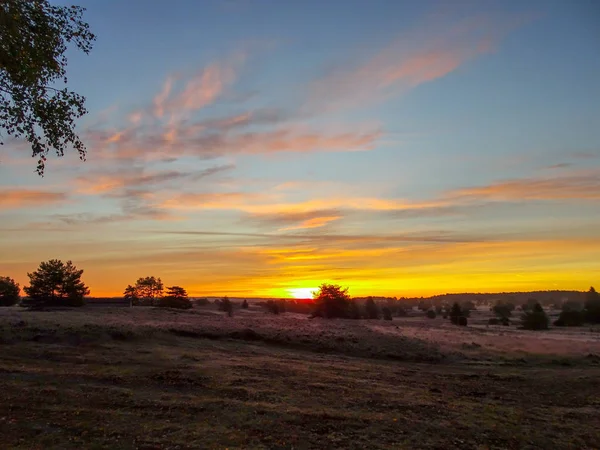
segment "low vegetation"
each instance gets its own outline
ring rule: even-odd
[[[521,323],[523,328],[529,330],[544,330],[548,329],[549,319],[542,306],[537,302],[531,309],[527,309],[524,313],[521,318]]]
[[[8,277],[0,277],[0,306],[12,306],[18,303],[20,299],[20,288],[19,284],[15,282],[12,278]]]
[[[159,306],[164,307],[182,309],[189,309],[193,307],[188,297],[188,295],[185,289],[179,286],[171,286],[167,288],[167,294],[160,299]]]

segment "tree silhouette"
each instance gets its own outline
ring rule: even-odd
[[[372,297],[368,297],[365,303],[365,314],[367,319],[379,319],[380,315],[380,313],[379,309],[377,305]]]
[[[358,301],[351,299],[348,304],[348,309],[347,316],[349,319],[353,319],[357,320],[362,318],[361,310]]]
[[[233,303],[231,302],[227,296],[223,297],[219,304],[219,310],[226,312],[229,317],[233,317]]]
[[[124,292],[124,297],[132,300],[133,305],[147,305],[145,306],[157,305],[163,294],[163,284],[161,278],[157,278],[153,276],[148,277],[142,277],[137,279],[135,286],[128,285]]]
[[[383,307],[382,310],[382,315],[384,320],[389,320],[389,321],[393,320],[392,315],[392,313],[389,307]]]
[[[522,328],[530,330],[543,330],[548,329],[548,324],[549,320],[540,303],[536,303],[529,312],[528,310],[522,315],[521,320]]]
[[[84,270],[78,270],[69,260],[65,263],[59,260],[51,260],[46,262],[42,262],[37,271],[28,274],[30,281],[30,286],[24,287],[24,291],[31,298],[33,305],[40,306],[82,306],[83,302],[84,296],[89,294],[89,290],[85,284],[80,280]]]
[[[74,6],[54,6],[47,0],[26,1],[22,0],[3,0],[0,4],[0,126],[8,135],[18,139],[26,139],[31,146],[32,156],[38,158],[37,172],[43,176],[46,158],[50,150],[54,150],[59,157],[70,146],[77,150],[81,159],[85,160],[86,148],[75,132],[75,120],[86,114],[84,97],[56,84],[62,82],[66,85],[67,45],[73,43],[77,49],[87,54],[91,50],[95,36],[89,30],[88,24],[81,19],[85,8]]]
[[[600,294],[593,288],[595,287],[591,287],[586,294],[585,306],[586,314],[586,320],[592,323],[600,323]]]
[[[136,304],[140,300],[139,299],[136,288],[132,285],[128,285],[124,291],[123,295],[125,299],[129,299],[132,304]]]
[[[20,298],[20,289],[19,284],[15,282],[12,278],[8,277],[0,277],[0,306],[12,306],[16,304]]]
[[[171,286],[167,288],[167,292],[165,296],[160,299],[159,304],[160,307],[165,307],[183,309],[189,309],[193,307],[189,299],[186,291],[183,287],[177,286]]]
[[[337,285],[323,283],[320,287],[318,291],[313,294],[315,305],[315,310],[312,317],[339,318],[348,317],[348,311],[351,300],[348,292],[348,288],[342,288],[341,286]]]

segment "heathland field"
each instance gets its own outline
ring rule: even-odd
[[[121,309],[83,307],[75,310],[29,311],[18,307],[0,308],[0,428],[3,448],[143,448],[147,449],[238,448],[430,448],[484,449],[491,448],[598,448],[600,441],[600,329],[591,327],[557,328],[538,332],[509,327],[486,325],[489,312],[473,311],[467,327],[457,327],[442,318],[429,319],[420,313],[391,320],[327,320],[289,313],[271,316],[256,305],[228,317],[210,305],[185,311],[143,307]]]

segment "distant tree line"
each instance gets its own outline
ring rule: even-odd
[[[481,297],[460,302],[456,300],[451,306],[443,299],[456,298],[454,294],[423,299],[412,299],[389,297],[372,297],[352,298],[347,289],[338,285],[323,283],[313,295],[313,300],[270,300],[254,304],[275,315],[287,312],[309,314],[311,318],[321,317],[326,319],[343,318],[350,319],[393,320],[393,316],[404,317],[415,307],[431,320],[441,315],[455,325],[465,326],[471,311],[485,303]],[[86,295],[90,293],[89,289],[81,279],[83,272],[70,261],[64,262],[54,259],[40,263],[36,271],[27,274],[31,283],[23,288],[27,298],[20,300],[21,287],[11,277],[0,277],[0,306],[12,306],[20,302],[24,306],[34,307],[55,306],[82,306]],[[185,288],[177,285],[165,287],[160,277],[149,276],[138,278],[134,285],[127,285],[122,296],[131,301],[133,306],[151,306],[184,309],[190,309],[193,305]],[[515,310],[522,310],[521,325],[524,329],[538,330],[547,329],[550,321],[541,302],[530,296],[519,306],[510,300],[511,296],[505,297],[490,308],[497,317],[488,320],[489,325],[508,325]],[[578,301],[577,297],[561,302],[544,302],[561,309],[558,319],[554,322],[554,326],[580,326],[586,323],[600,323],[600,294],[592,286],[583,297],[583,301]],[[250,309],[247,299],[237,306],[227,296],[213,301],[218,309],[231,317],[237,307]],[[198,306],[209,305],[209,300],[205,298],[196,300]]]

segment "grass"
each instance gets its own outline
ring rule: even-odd
[[[552,355],[571,365],[551,364],[527,354],[527,363],[499,357],[498,351],[476,347],[478,358],[412,336],[399,339],[397,330],[407,330],[409,322],[394,322],[382,331],[383,321],[308,321],[292,317],[257,314],[239,315],[231,319],[202,311],[178,312],[147,309],[129,310],[81,310],[70,312],[22,312],[12,308],[0,311],[2,354],[0,361],[0,427],[4,448],[108,448],[181,449],[204,448],[474,448],[596,448],[600,435],[596,422],[600,409],[600,367],[596,358]]]

